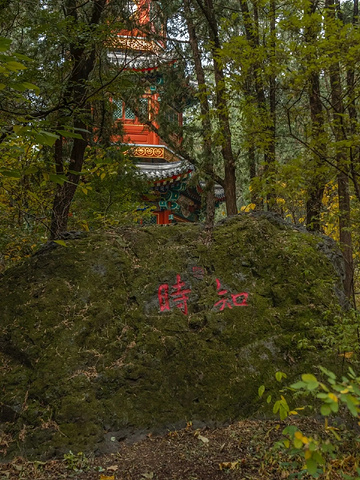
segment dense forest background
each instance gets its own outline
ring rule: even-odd
[[[355,299],[354,277],[360,252],[359,202],[360,198],[359,74],[360,42],[358,1],[319,0],[170,0],[152,2],[151,23],[142,26],[144,34],[160,41],[166,35],[166,54],[174,60],[163,64],[156,74],[162,77],[157,87],[161,95],[158,132],[173,149],[196,166],[195,180],[206,180],[204,220],[210,228],[216,218],[243,211],[262,210],[275,212],[297,225],[328,234],[340,243],[346,262],[345,290],[349,298]],[[136,19],[134,2],[130,0],[7,0],[0,4],[0,152],[0,242],[3,268],[30,254],[48,238],[58,239],[65,230],[109,228],[128,222],[136,222],[141,215],[141,194],[147,187],[121,145],[113,142],[114,135],[121,135],[121,125],[113,119],[119,101],[126,101],[136,112],[141,94],[155,79],[110,60],[109,53],[117,50],[117,31],[130,28]],[[215,182],[223,186],[226,196],[224,208],[214,212],[213,186]],[[184,125],[180,128],[169,120],[168,109],[184,113]],[[180,147],[174,143],[174,133],[184,139]]]

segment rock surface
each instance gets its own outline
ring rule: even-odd
[[[341,288],[342,258],[329,240],[302,232],[269,216],[238,215],[215,227],[212,244],[207,243],[205,234],[199,225],[180,225],[163,227],[129,228],[105,234],[68,235],[63,245],[51,242],[29,260],[7,271],[1,280],[0,318],[0,449],[7,458],[20,454],[33,458],[47,458],[71,451],[113,452],[122,440],[151,430],[184,425],[187,421],[219,423],[254,415],[262,408],[257,395],[259,384],[274,385],[274,373],[280,369],[292,378],[320,363],[331,365],[332,359],[323,357],[322,334],[345,302]]]

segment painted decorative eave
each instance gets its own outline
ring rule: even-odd
[[[155,160],[159,160],[159,162],[175,162],[184,161],[184,159],[178,155],[171,149],[164,145],[152,145],[140,144],[142,145],[134,144],[125,144],[130,147],[127,153],[133,157],[138,158],[143,158]]]
[[[162,50],[157,49],[154,51],[146,49],[144,44],[144,50],[133,51],[131,50],[115,50],[108,53],[108,57],[111,62],[122,68],[132,70],[141,71],[154,70],[165,64],[174,63],[176,59]]]
[[[195,169],[193,165],[164,145],[157,146],[151,145],[126,144],[129,146],[128,154],[135,158],[136,164],[141,174],[154,183],[155,186],[159,186],[190,178],[191,174]],[[197,201],[205,187],[205,182],[200,182],[194,191],[188,191],[187,196]],[[215,184],[215,198],[221,202],[225,200],[225,193],[223,188],[219,184]]]
[[[155,183],[155,185],[167,183],[172,183],[181,179],[184,179],[191,175],[191,172],[195,169],[192,165],[187,162],[180,160],[180,161],[169,163],[155,163],[151,164],[146,162],[140,162],[136,163],[137,167],[144,176],[148,179]]]
[[[156,54],[164,52],[164,45],[157,41],[153,39],[149,39],[148,37],[141,35],[132,34],[129,31],[130,35],[123,35],[119,34],[113,42],[113,47],[117,50],[131,50],[133,51],[148,52]]]

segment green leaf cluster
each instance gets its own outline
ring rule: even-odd
[[[350,366],[347,376],[343,376],[339,380],[334,373],[323,367],[319,367],[326,380],[319,380],[314,374],[303,374],[300,381],[292,384],[286,390],[292,392],[292,396],[297,398],[299,393],[311,394],[315,400],[313,407],[319,410],[325,421],[323,437],[306,435],[295,425],[288,425],[282,432],[285,438],[276,445],[285,450],[289,456],[300,458],[299,462],[304,464],[302,471],[305,476],[306,472],[316,479],[321,474],[331,470],[331,461],[336,458],[343,445],[349,441],[349,437],[355,442],[360,442],[360,437],[357,431],[345,426],[345,434],[340,434],[339,426],[329,424],[328,418],[332,415],[340,415],[344,417],[349,413],[360,424],[360,378]],[[298,414],[304,407],[296,408],[291,412],[285,397],[282,395],[274,404],[273,412],[279,414],[281,421],[289,416]],[[260,396],[264,393],[265,387],[261,386],[258,391]],[[345,478],[354,480],[354,477],[344,475]]]

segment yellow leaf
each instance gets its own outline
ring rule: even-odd
[[[239,463],[239,461],[234,461],[236,462],[223,462],[219,464],[220,471],[221,470],[235,470]]]
[[[354,352],[346,352],[339,354],[339,356],[343,357],[347,359],[350,359],[353,355]]]
[[[337,403],[338,401],[338,399],[336,395],[331,392],[328,394],[328,397],[332,400]]]
[[[307,460],[311,458],[312,454],[310,450],[305,450],[305,454],[304,457],[305,455],[305,460]]]
[[[247,210],[245,211],[250,211],[255,209],[256,208],[256,204],[252,203],[247,206]]]
[[[104,475],[102,474],[101,473],[100,478],[99,480],[115,480],[115,476],[114,475],[110,476]]]
[[[304,444],[305,444],[309,443],[309,439],[305,436],[299,431],[296,431],[294,435],[295,439],[299,440]]]
[[[54,243],[56,243],[64,247],[67,247],[67,245],[65,241],[63,240],[54,240]]]
[[[86,221],[83,221],[82,224],[83,229],[88,232],[90,231],[88,224]]]

